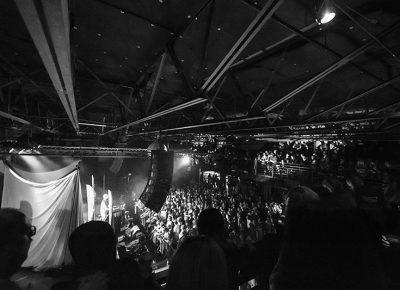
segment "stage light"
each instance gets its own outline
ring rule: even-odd
[[[324,0],[320,8],[317,13],[317,16],[316,20],[318,24],[325,24],[331,21],[336,15],[334,7],[333,2],[332,0]]]
[[[185,155],[182,159],[182,165],[189,165],[191,160],[190,161],[190,157],[187,155]]]

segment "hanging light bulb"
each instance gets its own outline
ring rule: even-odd
[[[318,24],[325,24],[331,21],[336,15],[334,5],[332,0],[323,0],[322,4],[320,8],[317,13],[317,17],[316,20]]]

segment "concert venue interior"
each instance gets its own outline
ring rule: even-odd
[[[400,8],[397,0],[19,0],[1,0],[0,8],[0,289],[200,289],[400,289]]]

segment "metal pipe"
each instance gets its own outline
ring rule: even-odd
[[[55,131],[43,128],[32,123],[26,120],[13,115],[6,112],[0,111],[0,116],[6,118],[23,124],[34,128],[44,132],[55,133]]]
[[[283,103],[292,98],[304,90],[320,80],[338,69],[342,67],[353,59],[357,57],[363,53],[376,43],[371,40],[365,44],[352,52],[324,70],[294,90],[284,96],[263,110],[264,112],[268,112],[272,110]],[[380,33],[378,37],[382,37],[388,34],[400,26],[400,22],[398,22]]]
[[[325,110],[322,112],[307,119],[307,121],[311,121],[317,119],[317,118],[326,114],[344,105],[348,104],[366,96],[379,90],[400,79],[400,75],[397,76],[372,88],[369,89],[351,98],[329,108],[330,109]]]
[[[179,105],[160,112],[143,118],[130,123],[119,127],[108,131],[103,134],[106,134],[118,131],[124,128],[125,128],[156,118],[177,111],[196,105],[204,102],[208,100],[206,99],[202,98],[198,98]]]
[[[216,83],[229,68],[235,60],[255,36],[278,8],[282,4],[284,0],[269,0],[261,10],[245,31],[224,58],[214,71],[208,78],[206,82],[201,86],[201,92],[208,93]]]
[[[145,111],[146,116],[147,115],[149,111],[151,106],[158,86],[159,80],[161,75],[165,60],[166,56],[166,52],[165,51],[162,55],[159,66],[156,76],[154,84],[152,90],[147,107]]]
[[[340,5],[335,1],[336,2],[333,2],[335,7],[337,8],[344,14],[354,23],[363,31],[367,34],[378,44],[392,56],[396,61],[400,63],[400,59],[396,56],[394,52],[391,50],[381,41],[367,29],[352,16]]]

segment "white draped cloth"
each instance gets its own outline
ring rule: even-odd
[[[82,197],[79,174],[79,169],[74,169],[62,177],[46,182],[38,182],[29,180],[23,177],[29,176],[33,180],[42,180],[46,173],[33,173],[11,168],[8,164],[5,164],[3,193],[1,206],[19,209],[32,219],[32,225],[36,226],[37,232],[32,241],[27,260],[23,264],[24,267],[33,267],[37,270],[41,270],[60,266],[71,263],[72,259],[68,249],[68,238],[71,232],[79,225],[83,222],[82,208]],[[35,174],[41,175],[40,178],[34,178]],[[52,173],[47,176],[57,176]]]
[[[96,193],[94,189],[91,185],[87,184],[86,184],[87,202],[87,206],[88,216],[87,221],[91,221],[95,219],[95,205]]]

